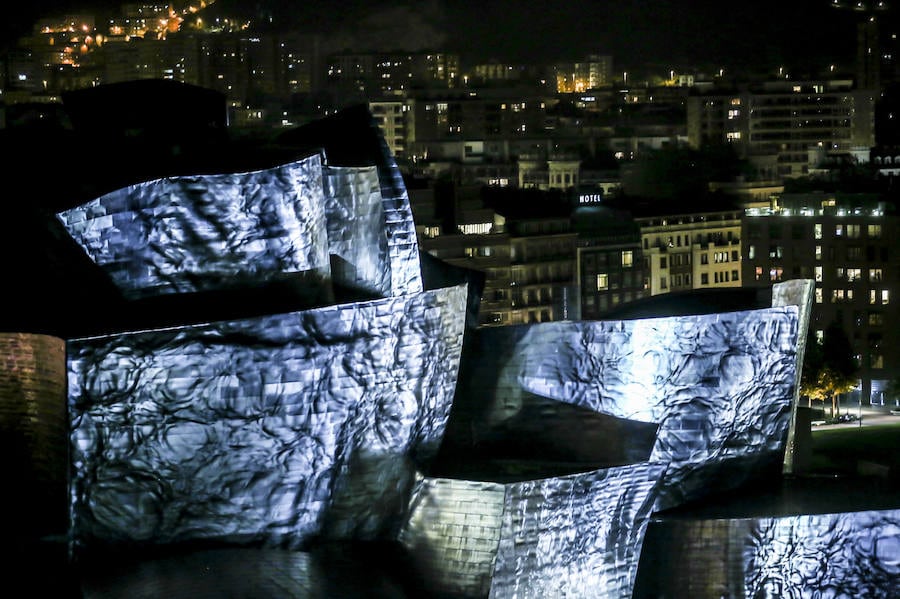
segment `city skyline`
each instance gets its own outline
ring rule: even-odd
[[[487,2],[432,0],[423,4],[400,0],[376,4],[368,0],[353,0],[343,3],[340,11],[315,5],[299,5],[279,0],[250,3],[242,0],[218,0],[212,8],[225,13],[268,14],[272,28],[297,29],[330,36],[332,46],[355,46],[354,50],[408,50],[439,49],[459,53],[467,64],[494,60],[526,64],[549,60],[577,60],[589,54],[611,55],[617,69],[642,69],[660,65],[668,68],[763,69],[782,66],[803,76],[833,62],[850,67],[854,59],[856,34],[851,12],[834,10],[826,0],[805,0],[790,3],[762,2],[729,4],[677,0],[571,3],[543,0],[527,3],[499,0]],[[100,14],[116,14],[123,2],[63,0],[54,0],[39,4],[14,7],[4,30],[4,45],[10,45],[17,37],[30,31],[36,19],[63,13],[94,12]]]

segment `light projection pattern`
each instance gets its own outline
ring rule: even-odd
[[[242,320],[72,340],[67,347],[72,472],[71,515],[74,547],[123,542],[161,544],[200,539],[263,543],[299,549],[314,535],[371,539],[396,533],[399,505],[405,505],[413,477],[411,458],[428,458],[437,450],[449,413],[459,365],[467,288],[460,286],[406,296]]]
[[[410,515],[399,537],[438,596],[467,597],[630,597],[638,567],[638,560],[652,502],[651,494],[665,466],[646,463],[565,476],[507,484],[422,477],[417,482],[410,504]]]
[[[381,156],[379,167],[379,178],[385,214],[385,227],[388,240],[391,263],[391,289],[395,295],[421,292],[424,286],[419,255],[418,241],[410,202],[402,174],[374,118],[370,115],[369,126],[375,133]]]
[[[624,321],[554,322],[489,331],[486,343],[505,363],[484,365],[474,377],[476,386],[492,394],[484,421],[493,425],[514,417],[522,408],[527,392],[617,417],[660,424],[650,461],[668,464],[656,509],[660,509],[739,484],[745,473],[752,473],[771,460],[782,461],[793,403],[797,367],[798,309],[795,305],[757,310]]]
[[[387,235],[385,231],[385,215],[376,167],[335,167],[329,166],[324,168],[325,206],[329,252],[338,259],[332,262],[332,276],[335,283],[378,297],[391,296],[391,267]]]
[[[110,277],[127,298],[138,299],[166,294],[214,291],[227,287],[261,283],[286,274],[315,272],[323,282],[329,280],[329,266],[321,156],[317,155],[268,170],[234,174],[200,175],[162,178],[122,188],[58,215],[66,230]],[[323,298],[330,288],[323,283]]]
[[[436,596],[459,597],[488,597],[503,525],[506,487],[499,483],[462,480],[419,476],[410,499],[409,515],[399,535],[399,541],[416,560],[416,567],[422,572]]]
[[[882,597],[886,599],[900,597],[900,510],[886,510],[805,515],[759,519],[754,522],[744,547],[744,588],[746,597],[774,597],[794,599],[825,597]]]
[[[568,476],[509,484],[504,507],[503,526],[490,594],[491,598],[593,597],[626,598],[631,597],[637,571],[641,547],[652,506],[651,494],[665,465],[644,463]]]

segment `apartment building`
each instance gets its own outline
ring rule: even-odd
[[[413,212],[418,226],[417,232],[420,249],[450,264],[480,271],[486,275],[479,316],[481,326],[510,325],[577,318],[577,288],[575,278],[575,251],[577,234],[573,231],[568,211],[556,206],[539,206],[524,200],[525,207],[491,208],[485,202],[479,186],[448,186],[437,189],[411,189],[409,193]],[[528,200],[534,200],[539,197],[533,194]]]
[[[576,62],[558,63],[553,65],[553,71],[556,81],[556,90],[560,93],[578,93],[610,86],[614,84],[613,73],[613,63],[612,56],[606,55],[589,55],[582,61]]]
[[[811,81],[773,80],[747,90],[723,94],[715,91],[690,96],[687,101],[687,123],[688,141],[694,148],[706,144],[732,144],[740,156],[750,161],[761,180],[779,180],[808,174],[811,160],[824,150],[829,153],[851,153],[861,148],[866,149],[874,145],[875,92],[856,89],[851,80]]]
[[[587,320],[601,318],[606,312],[626,303],[647,297],[649,293],[645,286],[647,275],[639,227],[628,212],[611,210],[599,203],[580,205],[573,214],[573,221],[578,235],[576,253],[577,280],[579,285],[579,318]]]
[[[375,97],[404,94],[414,87],[433,87],[446,89],[456,87],[460,79],[459,55],[453,53],[433,52],[424,52],[358,53],[336,53],[329,56],[327,62],[327,79],[329,86],[338,91],[360,93],[366,97]]]
[[[650,296],[679,291],[728,287],[740,287],[742,283],[741,236],[742,213],[740,209],[735,208],[727,210],[704,210],[674,214],[636,216],[635,220],[639,226],[645,273],[645,286]]]
[[[767,208],[747,209],[742,250],[744,284],[767,286],[779,281],[796,278],[814,279],[815,287],[810,336],[821,339],[830,323],[836,322],[843,328],[851,342],[860,368],[858,393],[863,404],[880,404],[884,402],[882,390],[889,379],[895,376],[900,366],[900,355],[892,336],[898,329],[898,274],[900,266],[896,244],[899,231],[897,217],[878,196],[867,194],[808,193],[804,194],[782,194]]]
[[[379,128],[392,155],[399,161],[403,161],[406,157],[406,145],[407,131],[406,114],[409,106],[402,100],[384,100],[370,101],[368,105],[376,124]]]

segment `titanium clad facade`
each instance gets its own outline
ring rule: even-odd
[[[125,187],[58,215],[65,228],[95,262],[104,269],[126,297],[136,299],[169,294],[204,292],[264,282],[280,276],[311,271],[323,278],[321,298],[329,297],[327,283],[329,267],[321,157],[317,155],[269,170],[235,174],[203,175],[164,178]]]
[[[437,450],[453,398],[462,339],[466,294],[464,286],[421,294],[251,319],[70,341],[68,345],[69,413],[72,442],[71,520],[76,550],[94,543],[174,543],[200,539],[251,542],[301,549],[315,535],[375,539],[391,532],[412,482],[411,457],[426,459]]]
[[[376,167],[342,167],[328,166],[323,169],[323,178],[325,190],[325,210],[329,251],[332,257],[331,272],[334,281],[349,288],[380,297],[391,296],[391,268],[388,247],[388,237],[385,233],[385,217]]]
[[[677,518],[652,522],[648,527],[634,597],[689,597],[699,599],[774,597],[804,598],[821,597],[874,597],[894,599],[900,595],[900,509],[873,510],[733,518]]]
[[[648,499],[665,467],[661,464],[645,463],[562,477],[508,484],[502,533],[490,598],[601,597],[626,599],[632,595],[642,543],[652,504]]]
[[[411,497],[409,514],[399,537],[400,541],[416,559],[417,566],[421,569],[436,594],[459,597],[487,597],[492,585],[494,567],[504,525],[504,512],[507,487],[499,483],[419,476]]]

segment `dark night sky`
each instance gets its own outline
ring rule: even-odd
[[[835,62],[849,65],[853,58],[856,14],[831,9],[828,0],[750,0],[743,2],[696,0],[591,0],[579,2],[546,0],[399,0],[376,2],[369,0],[347,0],[340,2],[277,0],[217,0],[220,9],[253,9],[265,5],[281,20],[288,21],[293,28],[311,29],[334,34],[335,38],[389,49],[443,48],[461,53],[465,61],[493,59],[530,63],[548,57],[576,60],[589,53],[612,54],[617,68],[634,68],[653,63],[667,69],[690,65],[734,67],[750,64],[797,66]],[[47,0],[17,3],[17,12],[3,24],[7,32],[29,29],[35,18],[52,12],[102,6],[117,7],[122,3],[99,0]]]

